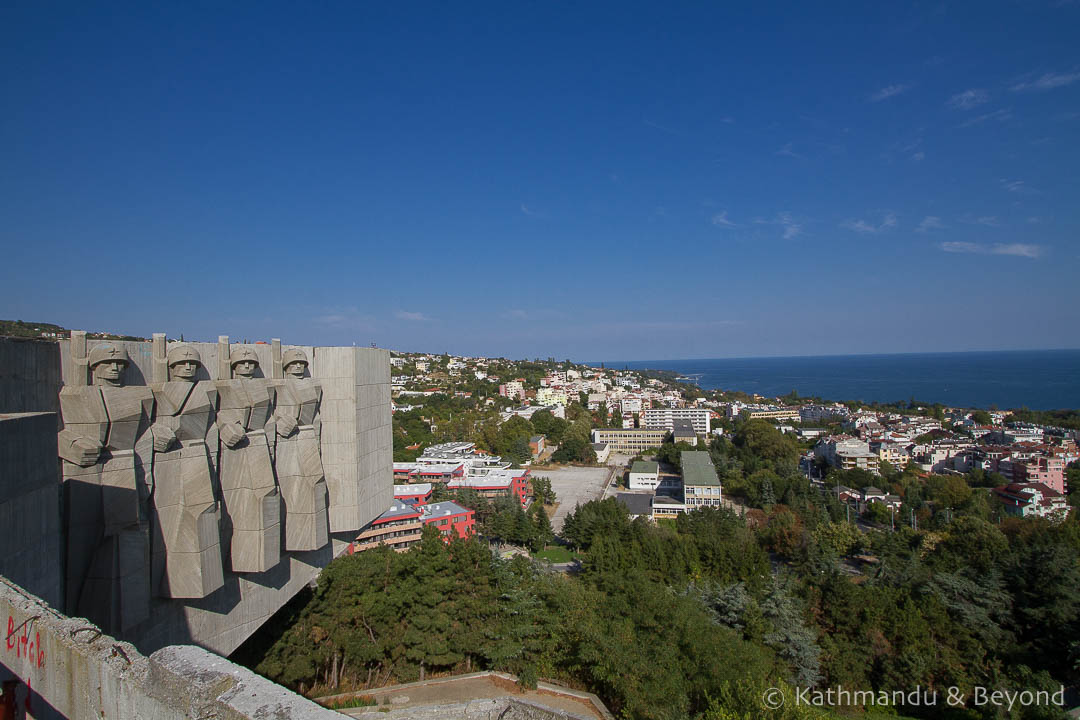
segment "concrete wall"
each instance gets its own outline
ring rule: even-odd
[[[0,413],[31,412],[59,412],[58,394],[62,383],[60,359],[56,342],[4,337],[0,337]]]
[[[15,696],[18,712],[37,719],[101,720],[218,718],[233,720],[283,718],[302,720],[334,720],[340,716],[208,651],[192,646],[169,646],[146,658],[131,645],[103,634],[82,620],[67,618],[21,588],[0,577],[0,618],[6,639],[0,647],[0,681],[18,680]]]
[[[147,653],[172,644],[195,643],[226,656],[235,649],[348,545],[359,529],[382,513],[391,504],[393,491],[389,351],[372,348],[285,346],[302,348],[310,358],[309,373],[323,386],[322,419],[322,456],[330,499],[331,544],[317,551],[282,553],[282,562],[264,573],[239,575],[226,571],[225,587],[200,600],[153,600],[150,618],[123,636]],[[62,606],[55,576],[62,564],[55,556],[63,554],[59,524],[58,495],[45,499],[44,485],[14,488],[7,466],[30,462],[15,455],[27,441],[39,454],[47,444],[51,459],[35,463],[36,482],[45,483],[48,472],[58,490],[60,479],[56,457],[56,417],[51,415],[52,425],[46,428],[44,419],[34,420],[33,441],[21,437],[0,459],[0,518],[16,507],[14,493],[35,492],[34,513],[13,515],[18,532],[29,539],[0,546],[18,548],[11,561],[0,567],[23,580],[30,590]],[[0,410],[58,410],[57,395],[64,379],[74,377],[69,343],[0,340]],[[131,385],[147,385],[153,378],[151,342],[108,342],[124,347],[132,361],[124,380]],[[218,343],[188,343],[198,349],[203,362],[200,379],[218,379]],[[257,353],[262,370],[269,376],[272,365],[271,345],[247,345]],[[38,559],[27,553],[32,535],[41,552]],[[88,350],[101,341],[88,338]],[[11,529],[0,528],[2,540]],[[33,520],[33,530],[24,527]]]
[[[363,720],[578,720],[594,720],[590,716],[572,713],[551,708],[522,699],[504,697],[492,699],[479,699],[461,703],[412,707],[403,709],[355,710],[344,710],[349,716]]]
[[[311,373],[323,386],[323,419],[322,452],[324,470],[331,498],[330,525],[332,532],[355,531],[377,517],[389,507],[393,499],[390,371],[389,351],[369,348],[315,347]],[[339,500],[335,508],[334,497]]]
[[[60,486],[56,453],[56,414],[50,413],[0,413],[0,574],[23,586],[34,588],[37,594],[51,604],[60,606],[62,602],[62,547],[61,543]]]

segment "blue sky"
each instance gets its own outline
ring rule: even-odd
[[[0,178],[0,317],[58,322],[68,327],[215,340],[217,335],[316,344],[370,344],[404,350],[596,360],[1078,347],[1080,244],[1080,2],[1033,2],[816,4],[448,3],[7,3],[0,11],[0,139],[5,153]]]

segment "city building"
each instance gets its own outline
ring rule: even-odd
[[[717,475],[709,453],[704,451],[682,451],[680,458],[682,468],[684,504],[689,511],[700,506],[714,506],[719,507],[721,503],[721,484]]]
[[[870,451],[872,452],[876,449],[880,461],[888,462],[896,468],[901,469],[905,467],[911,460],[911,454],[905,445],[897,442],[885,441],[878,441],[870,445]]]
[[[535,400],[537,404],[546,406],[557,405],[565,406],[569,404],[568,393],[564,388],[556,387],[542,387],[537,391]]]
[[[472,488],[481,496],[486,498],[507,497],[516,497],[523,507],[527,506],[531,492],[528,470],[504,469],[506,470],[493,470],[481,476],[469,476],[455,479],[447,483],[448,489]]]
[[[591,439],[593,443],[603,443],[608,445],[611,452],[635,455],[647,449],[659,447],[667,434],[666,430],[638,428],[608,429],[593,429]]]
[[[674,443],[684,442],[696,447],[698,443],[698,435],[689,419],[676,419],[674,422],[674,427],[672,431],[672,438]]]
[[[650,504],[652,520],[663,519],[673,519],[689,510],[686,504],[675,498],[665,495],[653,495]]]
[[[433,491],[433,486],[429,483],[415,483],[417,484],[394,485],[394,500],[414,505],[419,504],[425,504],[430,501]]]
[[[850,416],[850,412],[844,405],[808,405],[799,409],[800,420],[805,423],[809,422],[813,423],[838,421],[844,421]]]
[[[602,464],[606,463],[610,455],[610,449],[609,444],[593,442],[591,445],[596,455],[598,463]]]
[[[510,398],[520,398],[524,397],[524,388],[522,380],[516,380],[505,383],[499,386],[499,395]]]
[[[652,518],[652,502],[653,496],[649,494],[622,492],[616,494],[616,500],[626,508],[628,515],[631,520],[641,517]]]
[[[444,501],[423,506],[422,520],[424,525],[433,525],[438,529],[448,543],[453,538],[465,538],[475,534],[475,513],[472,509],[466,508],[451,501]]]
[[[699,435],[708,435],[711,430],[711,419],[713,411],[707,408],[683,408],[660,407],[643,410],[643,427],[650,429],[659,429],[674,430],[676,421],[681,420],[689,421],[695,433]]]
[[[639,460],[634,462],[630,469],[628,476],[628,485],[629,489],[649,489],[654,490],[659,484],[659,467],[658,462]]]
[[[401,502],[395,502],[383,513],[362,530],[348,549],[349,554],[360,552],[382,545],[386,545],[399,552],[403,552],[420,541],[423,527],[423,508]]]
[[[870,451],[868,443],[849,436],[832,436],[821,439],[814,449],[815,455],[823,458],[832,466],[843,470],[860,469],[879,474],[880,457]]]
[[[800,410],[797,408],[752,408],[746,407],[739,413],[742,418],[747,420],[760,419],[774,420],[778,419],[801,420]]]
[[[1020,517],[1045,517],[1053,519],[1063,519],[1069,513],[1069,507],[1063,494],[1054,490],[1043,483],[1014,483],[994,489],[994,493],[1003,502],[1005,509],[1008,514]]]
[[[545,439],[543,435],[536,435],[531,437],[529,442],[530,450],[534,458],[537,457],[545,451]]]
[[[1065,464],[1062,457],[1038,454],[1024,459],[1012,459],[998,463],[1002,473],[1006,475],[1006,470],[1011,470],[1009,474],[1014,483],[1024,484],[1041,483],[1058,493],[1064,495],[1068,489],[1065,481],[1064,468]]]
[[[475,448],[475,444],[470,442],[451,442],[430,446],[416,461],[418,466],[441,466],[458,463],[464,465],[464,475],[482,475],[493,469],[504,469],[509,468],[511,463],[503,461],[501,457],[488,454]]]

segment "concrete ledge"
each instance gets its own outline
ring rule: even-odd
[[[340,711],[351,717],[361,720],[558,720],[592,720],[589,716],[575,714],[547,707],[527,700],[506,697],[493,699],[483,699],[455,704],[419,706],[394,710],[385,710],[353,709]]]
[[[70,718],[74,720],[112,718],[259,720],[294,718],[301,720],[334,720],[341,716],[216,655],[195,646],[169,646],[146,658],[129,643],[118,641],[83,619],[66,617],[4,578],[0,578],[0,614],[5,640],[0,647],[0,680],[17,679],[16,704],[35,719]]]
[[[534,697],[518,697],[508,690],[500,697],[480,697],[463,702],[423,703],[416,700],[416,691],[429,691],[440,686],[451,687],[465,682],[485,679],[502,681],[501,689],[507,684],[517,686],[518,678],[512,674],[495,671],[481,671],[348,693],[317,698],[317,702],[324,703],[360,696],[370,696],[380,703],[379,710],[371,706],[347,709],[339,711],[354,717],[369,720],[377,718],[488,718],[567,718],[573,720],[594,720],[598,717],[608,720],[615,719],[599,697],[594,694],[547,682],[538,682],[536,691],[529,691]],[[544,704],[544,695],[566,698],[581,704],[583,710],[590,708],[593,714],[571,712]],[[413,701],[409,703],[408,697],[413,690]],[[395,708],[395,704],[409,705]],[[401,697],[405,702],[394,702]]]

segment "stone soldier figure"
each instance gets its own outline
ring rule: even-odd
[[[279,564],[281,548],[281,498],[277,487],[265,428],[269,420],[272,398],[269,380],[253,376],[258,364],[256,353],[250,348],[237,347],[230,352],[229,362],[234,379],[217,381],[216,386],[219,396],[217,422],[221,443],[219,474],[227,526],[231,526],[230,557],[233,572],[263,572]]]
[[[328,499],[320,448],[321,423],[319,413],[322,392],[321,387],[305,375],[309,361],[301,349],[292,348],[281,354],[285,380],[275,381],[276,407],[274,415],[276,442],[275,466],[285,508],[285,549],[289,551],[303,551],[319,549],[328,543]]]
[[[63,460],[68,526],[67,561],[67,612],[84,616],[111,633],[121,633],[149,617],[149,549],[148,526],[144,506],[147,494],[143,466],[135,446],[148,427],[154,399],[148,387],[123,387],[124,372],[130,362],[125,350],[113,344],[99,344],[92,349],[86,362],[93,378],[91,386],[65,385],[59,396],[64,426],[58,437],[58,452]]]
[[[220,511],[214,491],[216,468],[212,455],[217,453],[218,435],[214,421],[217,394],[212,383],[195,379],[202,360],[199,353],[190,345],[176,344],[167,353],[169,381],[152,386],[155,402],[153,476],[153,504],[156,521],[153,561],[153,582],[158,595],[170,598],[202,598],[224,585],[220,540]],[[167,443],[165,451],[160,450],[160,440]]]

